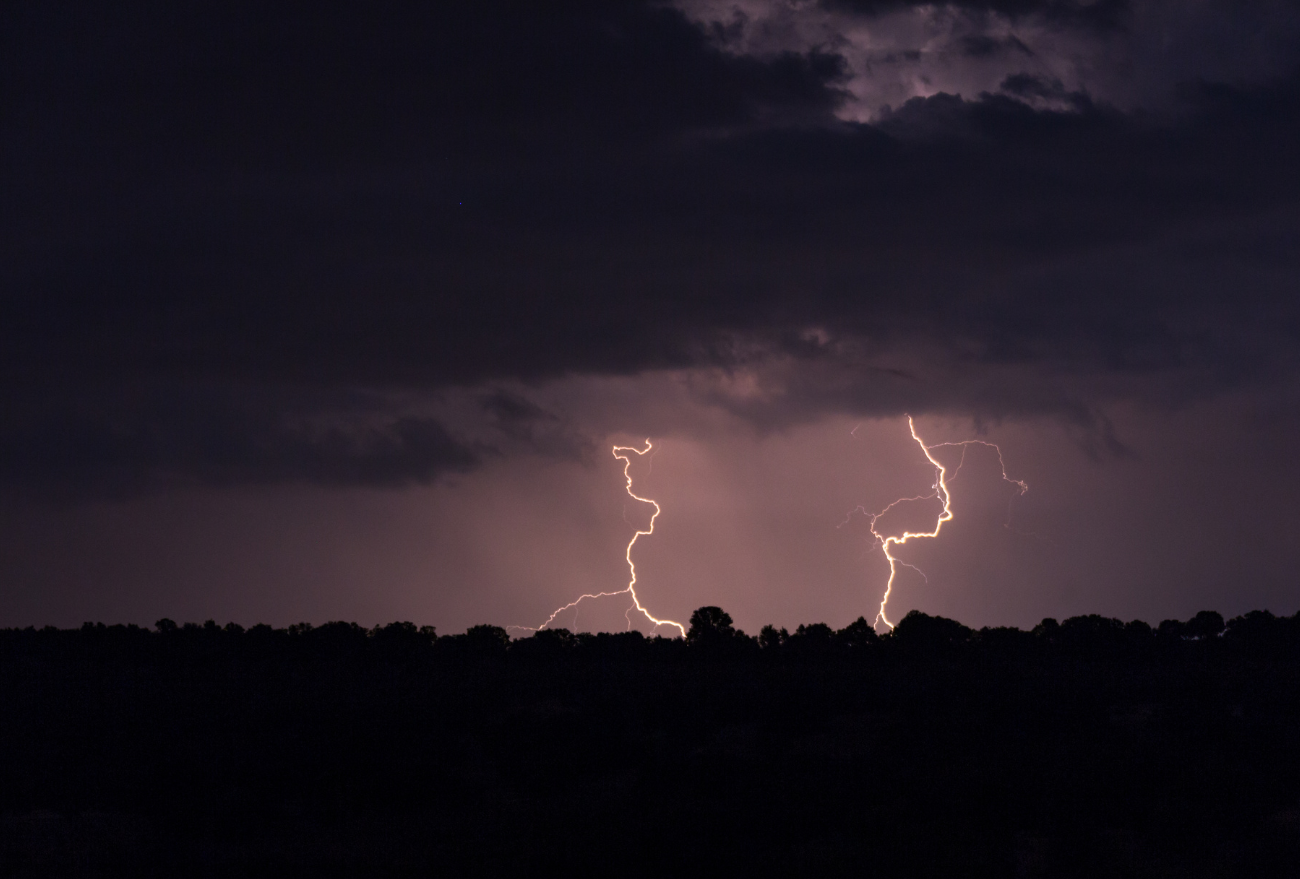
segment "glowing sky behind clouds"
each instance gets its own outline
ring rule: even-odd
[[[286,623],[301,619],[432,620],[449,632],[483,621],[534,626],[578,593],[624,586],[623,546],[646,515],[622,495],[618,462],[596,453],[588,463],[520,455],[431,487],[396,490],[199,490],[126,501],[4,513],[8,621],[73,625],[81,619],[229,618]],[[1187,615],[1210,605],[1230,614],[1261,606],[1283,612],[1297,601],[1290,570],[1300,559],[1294,535],[1300,523],[1286,492],[1297,478],[1294,456],[1286,453],[1293,423],[1271,423],[1249,405],[1234,401],[1155,416],[1131,409],[1116,413],[1117,431],[1129,443],[1126,457],[1097,460],[1049,418],[993,426],[981,436],[1002,444],[1012,476],[1027,480],[1032,490],[1011,505],[1013,530],[1004,529],[1008,495],[992,461],[973,453],[952,488],[954,517],[937,540],[911,544],[898,554],[926,571],[928,584],[903,569],[890,609],[897,617],[913,606],[978,625],[1032,625],[1043,617],[1090,612],[1153,619]],[[743,629],[823,620],[838,625],[874,612],[887,571],[861,517],[844,518],[858,504],[877,509],[895,497],[927,492],[932,474],[900,421],[837,418],[761,436],[737,427],[659,437],[652,470],[633,468],[636,485],[665,508],[655,533],[636,547],[641,599],[658,615],[682,620],[703,603],[727,607]],[[622,629],[626,602],[620,598],[585,603],[562,624],[583,630]],[[928,441],[974,436],[969,421],[930,418],[917,421]],[[935,510],[921,508],[917,520],[930,523]]]

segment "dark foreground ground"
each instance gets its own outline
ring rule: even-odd
[[[1027,631],[966,629],[953,622],[914,614],[881,640],[861,624],[836,633],[821,625],[745,639],[716,608],[698,611],[689,641],[555,633],[509,643],[491,626],[443,639],[404,623],[369,631],[347,624],[283,629],[161,625],[158,631],[122,627],[0,632],[0,872],[5,876],[314,876],[555,874],[666,875],[1099,876],[1300,876],[1300,619],[1254,614],[1224,624],[1215,613],[1158,628],[1087,616]]]

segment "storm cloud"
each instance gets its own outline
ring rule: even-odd
[[[472,468],[492,443],[444,414],[413,415],[383,400],[463,391],[506,440],[570,455],[584,443],[565,426],[538,432],[527,389],[569,377],[698,371],[700,392],[761,425],[843,413],[943,412],[988,417],[1055,411],[1073,423],[1093,423],[1106,400],[1152,398],[1171,403],[1283,379],[1294,364],[1300,311],[1295,298],[1300,86],[1292,56],[1221,78],[1215,52],[1149,107],[1034,66],[1041,52],[1030,29],[1083,42],[1102,64],[1108,47],[1138,45],[1158,4],[1133,2],[829,3],[804,10],[871,28],[898,14],[948,15],[963,22],[923,63],[959,56],[1000,65],[987,91],[925,94],[855,115],[863,71],[852,40],[748,39],[775,8],[737,5],[729,25],[702,7],[616,0],[535,5],[504,1],[469,4],[309,4],[102,7],[54,3],[5,11],[1,52],[7,109],[0,127],[7,209],[0,216],[0,380],[11,414],[0,434],[8,486],[97,484],[128,492],[179,480],[399,484]],[[1283,5],[1205,6],[1231,21],[1293,23]],[[707,375],[754,375],[766,391],[731,400]]]

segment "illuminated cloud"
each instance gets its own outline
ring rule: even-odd
[[[840,118],[869,122],[914,98],[946,93],[973,99],[984,93],[1024,94],[1003,88],[1008,79],[1033,76],[1106,104],[1128,109],[1169,108],[1181,83],[1203,81],[1255,86],[1292,74],[1300,17],[1293,4],[1280,0],[1243,4],[1221,2],[1167,3],[1156,0],[1100,0],[1093,2],[1042,0],[960,0],[948,4],[862,0],[679,0],[678,7],[703,27],[723,50],[747,57],[770,58],[784,52],[832,51],[845,60],[841,85],[851,97],[836,110]]]

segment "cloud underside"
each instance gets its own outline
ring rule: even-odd
[[[662,370],[753,374],[761,393],[716,398],[754,420],[928,408],[984,414],[1073,411],[1156,386],[1172,398],[1274,380],[1292,366],[1300,310],[1295,303],[1300,80],[1184,84],[1171,111],[1120,110],[1027,64],[990,93],[918,97],[865,124],[842,120],[847,64],[832,46],[759,56],[732,53],[684,14],[652,4],[576,2],[552,9],[485,3],[385,17],[328,11],[301,29],[293,14],[215,5],[186,22],[59,20],[34,12],[11,12],[7,79],[22,86],[1,131],[9,209],[0,215],[0,381],[14,414],[0,429],[6,485],[99,485],[118,492],[171,481],[399,484],[472,468],[486,452],[453,422],[380,403],[389,390],[416,393]],[[1108,33],[1125,25],[1128,4],[1006,3],[955,5]],[[525,438],[552,416],[491,395],[478,407],[500,436]],[[969,52],[1030,59],[1005,37],[967,38]],[[837,7],[870,17],[902,4],[843,3]],[[379,389],[363,405],[350,389]]]

